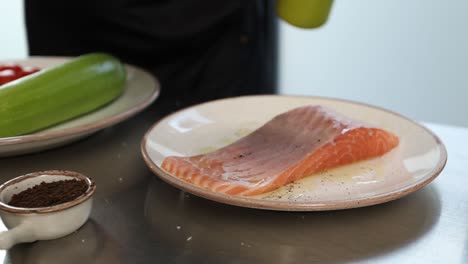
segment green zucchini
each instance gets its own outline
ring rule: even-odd
[[[122,92],[125,86],[126,78],[125,66],[116,58],[106,53],[90,53],[73,59],[63,64],[44,69],[36,73],[0,86],[0,137],[8,137],[22,135],[38,131],[93,111],[117,98]]]

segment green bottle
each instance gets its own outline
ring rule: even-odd
[[[304,28],[315,28],[320,26],[324,24],[327,20],[333,1],[334,0],[277,0],[277,12],[278,16],[290,24],[297,27]]]

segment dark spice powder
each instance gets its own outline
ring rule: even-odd
[[[52,206],[71,201],[85,193],[88,187],[86,181],[73,179],[74,180],[64,180],[52,182],[41,182],[41,183],[12,196],[9,205],[17,207],[30,208],[45,207]]]

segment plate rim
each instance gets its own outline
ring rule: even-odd
[[[116,124],[133,116],[142,111],[157,99],[161,90],[161,85],[159,80],[152,74],[140,67],[130,64],[124,63],[125,66],[139,71],[147,75],[153,83],[153,91],[150,96],[140,103],[131,107],[131,108],[125,111],[118,112],[111,116],[86,124],[76,126],[55,131],[45,132],[39,132],[32,134],[0,138],[0,147],[21,144],[34,143],[34,142],[50,140],[61,138],[65,138],[78,137],[82,135],[89,134],[94,132]],[[74,57],[58,56],[31,56],[23,59],[9,60],[7,62],[22,62],[20,63],[26,62],[30,59],[52,59],[59,60],[63,59],[68,60]],[[119,99],[118,97],[116,99],[98,109],[103,109]]]
[[[162,118],[153,124],[145,133],[140,145],[140,149],[144,160],[149,169],[159,178],[171,185],[179,189],[200,197],[217,202],[243,207],[268,210],[281,211],[326,211],[356,208],[380,204],[401,198],[423,188],[440,175],[446,165],[448,157],[447,150],[442,140],[431,130],[424,125],[417,122],[403,115],[388,109],[370,104],[347,99],[320,96],[264,94],[262,95],[251,95],[223,98],[197,104],[180,109]],[[413,183],[396,190],[373,196],[360,198],[341,200],[325,201],[314,203],[309,201],[304,202],[265,200],[219,193],[204,189],[184,181],[179,178],[168,173],[161,169],[150,157],[146,147],[149,135],[158,125],[167,120],[180,113],[206,104],[219,103],[226,100],[249,98],[253,97],[260,98],[274,97],[279,98],[289,98],[314,99],[336,101],[367,107],[382,111],[396,116],[410,122],[414,125],[421,128],[433,138],[439,147],[440,158],[435,166],[431,171],[427,173],[430,177],[424,177]]]

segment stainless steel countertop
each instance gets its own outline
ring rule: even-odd
[[[175,108],[157,101],[153,106],[130,120],[99,132],[87,138],[63,147],[35,154],[0,159],[0,178],[2,182],[22,174],[37,171],[59,169],[81,172],[95,179],[97,186],[94,205],[90,220],[78,231],[64,238],[18,245],[8,251],[0,251],[5,263],[241,263],[468,263],[468,180],[467,169],[468,129],[432,124],[427,125],[446,143],[449,155],[447,167],[436,180],[421,190],[399,200],[365,208],[338,211],[302,213],[265,211],[236,207],[217,203],[187,194],[159,180],[144,164],[140,151],[140,142],[143,135],[152,124]]]

